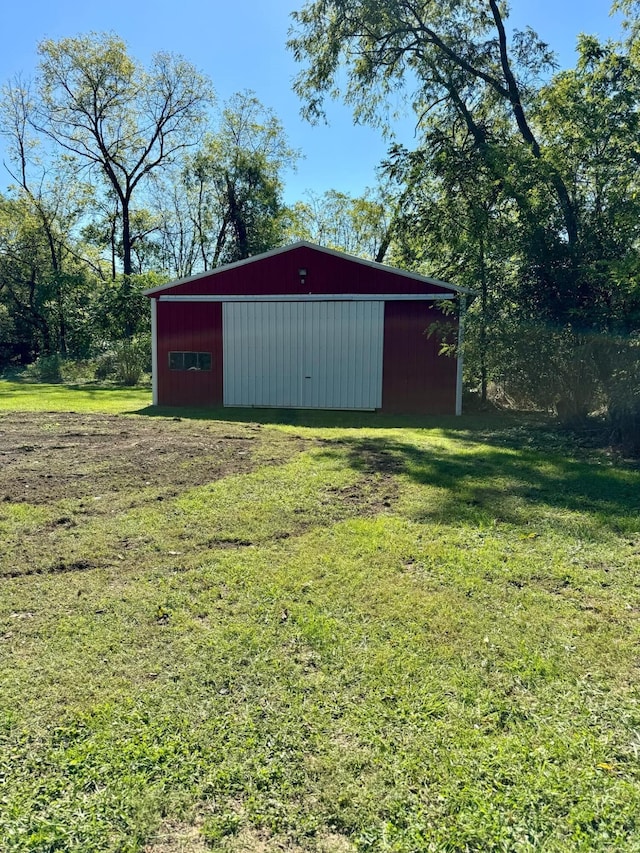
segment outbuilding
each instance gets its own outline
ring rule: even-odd
[[[223,406],[374,410],[390,413],[452,414],[461,408],[461,364],[459,359],[440,355],[441,336],[425,334],[435,322],[449,322],[455,335],[458,324],[458,311],[444,316],[441,303],[465,297],[466,289],[302,241],[146,291],[152,310],[153,404],[163,406]]]

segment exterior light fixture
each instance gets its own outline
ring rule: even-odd
[[[307,269],[305,268],[299,268],[298,272],[300,279],[301,286],[302,285],[304,285],[307,274]]]

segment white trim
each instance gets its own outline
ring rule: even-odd
[[[158,406],[158,353],[157,330],[157,303],[155,299],[151,299],[151,328],[152,350],[152,406]]]
[[[459,417],[462,413],[463,395],[463,363],[464,359],[463,352],[465,327],[466,305],[466,296],[462,294],[460,301],[458,333],[457,358],[455,415]]]
[[[291,302],[362,301],[372,302],[405,301],[432,301],[451,300],[455,298],[455,294],[403,294],[399,293],[389,294],[322,294],[283,294],[227,295],[213,294],[197,295],[193,294],[177,295],[160,295],[151,301],[174,302]]]
[[[305,241],[299,241],[292,244],[274,249],[251,257],[215,268],[211,270],[173,281],[163,285],[144,291],[144,295],[153,296],[166,290],[206,278],[215,276],[226,271],[259,261],[301,248],[306,248],[356,263],[374,269],[380,270],[429,285],[438,286],[457,293],[474,293],[471,290],[419,274],[395,268],[387,265],[361,258]]]

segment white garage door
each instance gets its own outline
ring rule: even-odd
[[[340,409],[375,409],[381,407],[384,303],[379,301],[309,302],[232,302],[223,304],[224,405]]]

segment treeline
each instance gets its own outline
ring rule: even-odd
[[[159,53],[147,69],[132,60],[123,41],[114,35],[93,35],[41,43],[39,75],[33,84],[16,79],[3,89],[0,126],[8,144],[11,185],[0,201],[0,361],[26,363],[38,357],[91,357],[148,332],[148,308],[140,290],[171,277],[186,275],[269,248],[280,240],[284,217],[282,199],[283,173],[298,156],[289,146],[279,120],[250,93],[240,93],[216,111],[212,84],[185,60]]]
[[[541,406],[576,421],[597,410],[607,413],[618,438],[640,442],[640,134],[640,41],[637,3],[627,0],[615,4],[625,18],[624,38],[615,42],[580,36],[576,67],[558,72],[550,48],[531,31],[509,32],[503,6],[495,0],[420,0],[314,0],[295,13],[289,46],[302,68],[294,85],[310,120],[321,117],[324,96],[337,91],[353,108],[357,119],[394,129],[388,106],[402,98],[415,113],[418,142],[413,150],[394,145],[379,170],[378,187],[359,199],[334,190],[287,207],[283,201],[284,181],[298,159],[278,118],[251,93],[240,93],[219,108],[210,83],[185,60],[160,53],[146,70],[130,57],[123,41],[110,34],[42,42],[38,77],[31,85],[17,80],[4,87],[0,126],[9,144],[12,185],[0,199],[0,363],[23,363],[60,354],[75,358],[94,356],[145,336],[148,322],[142,287],[242,258],[301,237],[470,287],[479,294],[470,307],[466,352],[468,383],[484,401],[491,396],[519,405]]]
[[[490,390],[511,402],[555,409],[564,420],[579,420],[598,410],[609,415],[613,437],[640,447],[640,127],[640,5],[632,0],[618,0],[613,10],[624,15],[624,38],[618,43],[580,35],[576,67],[558,73],[551,50],[532,30],[508,31],[505,5],[497,0],[375,0],[313,0],[295,14],[290,47],[303,67],[294,85],[311,120],[321,117],[324,97],[342,83],[341,94],[360,120],[393,127],[388,117],[390,103],[402,96],[415,112],[420,144],[412,151],[396,146],[382,168],[393,189],[392,234],[387,258],[394,263],[473,288],[480,294],[471,307],[466,353],[469,379],[485,400]]]

